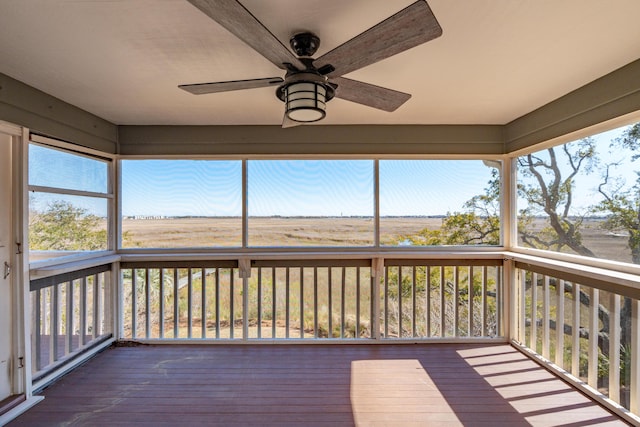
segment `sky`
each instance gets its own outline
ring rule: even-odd
[[[374,162],[370,160],[251,160],[247,162],[248,180],[248,216],[374,216]],[[241,216],[241,161],[182,160],[126,160],[122,162],[123,197],[123,215],[210,216]],[[442,215],[449,210],[460,209],[465,201],[482,191],[490,176],[490,169],[480,161],[425,161],[381,160],[380,165],[380,207],[382,216],[411,215]]]
[[[616,179],[627,188],[633,185],[637,177],[636,171],[640,169],[640,159],[636,162],[632,161],[630,152],[616,147],[610,147],[612,141],[621,136],[627,127],[619,128],[591,136],[596,141],[597,153],[599,161],[596,167],[588,174],[583,166],[581,173],[576,176],[572,197],[572,214],[584,214],[588,212],[588,208],[603,198],[598,192],[598,186],[602,182],[603,172],[607,164],[618,163],[621,164],[610,171],[610,182]],[[569,169],[566,162],[559,165],[563,167],[563,177],[567,177]],[[522,199],[518,199],[518,210],[527,206]],[[557,159],[564,159],[565,157],[559,154],[560,150],[556,147]],[[541,158],[548,159],[545,150],[539,153]],[[532,182],[532,179],[528,180],[523,179],[523,182]]]
[[[108,189],[107,172],[109,166],[106,162],[79,155],[72,154],[36,145],[29,144],[29,184],[37,186],[62,188],[73,190],[101,193],[106,193]],[[54,194],[42,192],[30,192],[29,197],[31,210],[44,211],[49,204],[58,200],[65,201],[82,208],[95,215],[106,217],[107,213],[107,202],[104,198],[85,197],[69,195]]]
[[[374,216],[374,160],[249,160],[247,164],[248,182],[248,216]],[[124,216],[242,216],[241,188],[243,164],[238,160],[136,160],[122,160],[122,212]],[[483,194],[491,175],[491,169],[480,160],[380,160],[380,216],[428,216],[463,210],[463,204],[473,196]],[[107,191],[107,162],[57,151],[31,144],[29,178],[31,185],[47,186],[102,193]],[[624,165],[616,169],[616,174],[631,184],[635,179],[635,165],[619,150],[609,154],[609,142],[622,133],[617,129],[596,136],[602,164],[614,161],[623,161]],[[41,210],[54,199],[65,199],[100,216],[106,216],[107,206],[105,199],[31,192],[32,207]],[[574,205],[579,211],[593,203],[601,176],[595,172],[589,175],[579,175],[574,193]],[[518,208],[523,207],[523,202],[519,201]]]

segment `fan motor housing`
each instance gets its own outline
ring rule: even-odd
[[[320,38],[316,35],[310,32],[305,32],[299,33],[291,37],[290,41],[290,45],[293,50],[297,56],[306,57],[311,57],[316,52],[320,45]]]

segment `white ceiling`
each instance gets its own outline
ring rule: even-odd
[[[282,71],[240,41],[185,0],[0,0],[0,72],[12,77],[117,124],[280,124],[284,107],[269,88],[195,96],[176,88],[180,84],[282,76]],[[640,0],[428,0],[443,30],[442,37],[345,76],[412,94],[411,100],[391,114],[339,99],[331,100],[324,124],[504,124],[640,57]],[[322,39],[317,57],[414,2],[410,0],[240,0],[286,46],[291,35],[302,30],[314,31]]]

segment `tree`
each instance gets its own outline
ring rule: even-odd
[[[500,178],[498,169],[492,169],[491,176],[484,194],[475,196],[463,204],[465,211],[448,213],[442,222],[440,229],[434,229],[424,228],[416,234],[399,236],[398,242],[408,241],[415,245],[500,245]]]
[[[580,229],[583,222],[583,216],[578,216],[572,211],[573,197],[576,176],[581,172],[590,173],[598,162],[595,147],[595,141],[591,138],[586,138],[574,143],[569,143],[557,148],[553,147],[546,150],[547,159],[535,153],[518,158],[519,170],[525,178],[534,178],[532,183],[518,183],[518,193],[527,203],[527,207],[520,211],[519,235],[525,245],[536,248],[560,251],[567,247],[578,254],[592,257],[596,255],[583,244]],[[533,232],[531,226],[533,218],[542,212],[550,223],[539,232]],[[568,176],[563,176],[559,157],[563,157],[569,167]]]
[[[598,187],[598,191],[604,199],[594,207],[594,212],[607,214],[607,218],[603,224],[603,228],[613,231],[621,230],[628,234],[627,244],[631,252],[631,256],[633,264],[640,264],[640,173],[636,172],[636,179],[634,184],[628,187],[623,179],[613,179],[610,175],[611,170],[620,165],[620,161],[607,165],[603,173],[602,181]],[[621,137],[612,142],[611,148],[618,149],[626,149],[635,152],[640,148],[640,123],[636,123],[625,131]],[[640,154],[631,155],[631,162],[640,158]]]
[[[89,213],[87,209],[75,206],[67,201],[58,200],[50,203],[43,212],[31,212],[29,226],[29,244],[31,250],[87,251],[92,250],[107,250],[107,232],[105,228],[100,226],[104,219]]]

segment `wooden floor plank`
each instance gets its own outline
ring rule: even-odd
[[[539,366],[509,345],[426,344],[422,345],[168,345],[110,348],[42,392],[45,400],[12,422],[9,426],[118,426],[122,425],[185,426],[193,425],[232,426],[250,425],[285,426],[365,425],[369,426],[508,425],[518,426],[627,425],[619,419]]]

